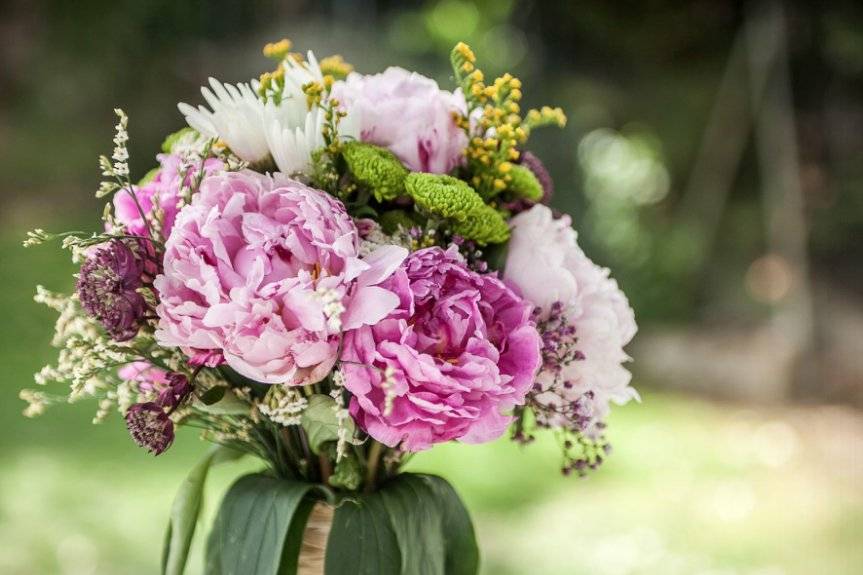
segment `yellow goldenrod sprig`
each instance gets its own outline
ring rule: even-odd
[[[319,63],[321,71],[325,76],[329,75],[338,80],[343,79],[354,69],[352,65],[344,61],[341,55],[333,55],[323,58]]]
[[[518,161],[520,157],[519,149],[524,146],[532,128],[548,125],[564,125],[566,120],[561,108],[544,107],[540,110],[531,110],[523,121],[521,114],[522,82],[507,72],[487,85],[483,72],[476,65],[476,56],[467,44],[460,42],[452,49],[451,60],[455,78],[465,97],[467,109],[465,114],[455,114],[455,121],[469,137],[469,143],[465,153],[473,187],[488,201],[509,188],[513,181],[512,174],[513,162]]]
[[[279,62],[283,60],[289,53],[292,47],[292,42],[286,38],[282,38],[281,40],[274,42],[267,43],[262,50],[264,56]]]

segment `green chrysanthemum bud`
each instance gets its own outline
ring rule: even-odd
[[[407,192],[421,209],[435,215],[458,222],[462,222],[469,218],[472,214],[480,211],[485,205],[481,197],[466,183],[456,178],[449,176],[415,172],[409,174],[404,183]]]
[[[537,178],[531,170],[521,165],[513,165],[509,173],[512,178],[507,187],[507,189],[519,198],[533,202],[537,202],[541,200],[543,196],[543,189],[541,184]]]
[[[497,244],[509,240],[510,231],[505,219],[497,210],[490,206],[484,204],[480,210],[471,214],[469,218],[462,222],[455,222],[452,228],[453,232],[465,238],[473,240],[480,245]]]
[[[404,194],[405,186],[405,179],[409,172],[392,152],[370,144],[358,142],[345,143],[342,149],[342,154],[350,171],[357,182],[370,190],[378,201],[388,201]]]

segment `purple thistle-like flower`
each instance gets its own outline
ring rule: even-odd
[[[161,407],[154,402],[138,403],[130,407],[125,416],[127,427],[134,441],[141,447],[145,448],[154,455],[158,455],[165,451],[172,443],[174,438],[174,428],[173,423]]]
[[[147,305],[142,295],[137,291],[142,285],[142,276],[145,271],[145,260],[137,255],[125,242],[115,239],[98,247],[89,254],[80,271],[77,286],[77,290],[82,306],[87,313],[99,321],[112,338],[117,341],[125,341],[134,337],[142,324]]]

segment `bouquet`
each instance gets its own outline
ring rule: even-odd
[[[617,283],[579,249],[569,216],[555,214],[547,205],[553,193],[552,177],[526,144],[534,129],[566,123],[562,110],[548,107],[521,112],[522,83],[508,73],[487,83],[470,47],[460,42],[451,53],[455,90],[446,92],[432,80],[397,67],[372,75],[357,74],[342,58],[296,54],[284,39],[264,47],[276,68],[247,83],[227,84],[211,79],[202,92],[206,105],[178,104],[188,126],[166,138],[156,167],[138,180],[129,173],[128,118],[119,108],[112,158],[100,157],[103,179],[96,196],[108,198],[99,233],[30,231],[25,246],[59,238],[80,266],[75,293],[64,295],[38,288],[36,299],[59,312],[54,339],[60,358],[35,376],[38,384],[65,383],[67,394],[22,390],[27,416],[41,413],[50,403],[97,399],[96,423],[118,410],[134,442],[156,456],[171,447],[177,426],[196,427],[213,446],[182,485],[170,516],[162,572],[182,574],[201,507],[203,485],[210,466],[244,455],[260,458],[266,470],[240,478],[225,494],[206,547],[207,573],[421,573],[474,574],[479,558],[470,518],[454,490],[441,477],[401,472],[413,454],[443,442],[484,443],[509,433],[513,440],[528,445],[540,429],[559,437],[564,473],[582,475],[601,464],[609,449],[603,433],[610,405],[634,399],[624,348],[636,332],[633,313]]]

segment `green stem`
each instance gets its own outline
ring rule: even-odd
[[[370,438],[371,446],[368,454],[365,481],[365,493],[371,493],[374,491],[378,468],[384,445]]]

